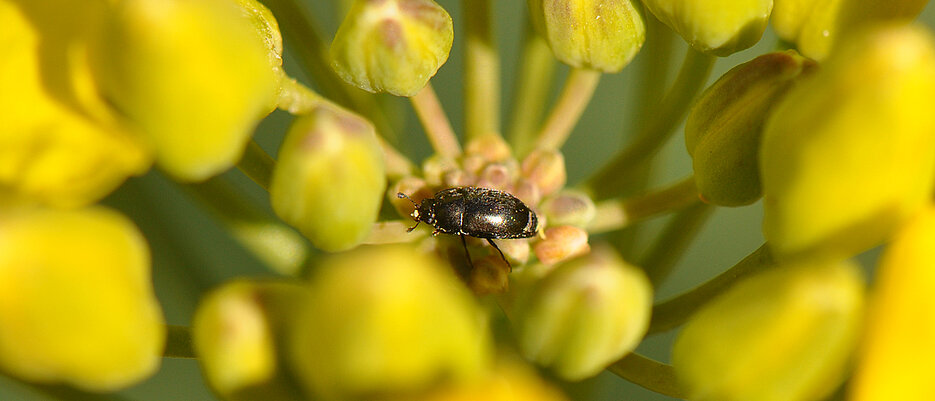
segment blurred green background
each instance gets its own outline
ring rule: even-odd
[[[273,276],[256,259],[233,240],[207,210],[183,188],[156,171],[130,180],[104,202],[133,218],[143,231],[152,249],[155,287],[169,324],[188,325],[201,294],[228,279],[240,276]],[[597,169],[628,139],[640,107],[634,99],[643,84],[641,70],[649,54],[643,51],[622,73],[603,76],[594,98],[564,148],[570,185],[574,185]],[[668,280],[657,292],[656,299],[662,300],[684,291],[731,266],[763,243],[760,227],[762,209],[759,203],[743,208],[718,208]],[[156,376],[115,396],[93,399],[162,400],[215,400],[205,385],[195,360],[164,359],[162,367]],[[525,0],[494,1],[502,67],[502,109],[504,123],[508,122],[511,105],[523,99],[513,99],[514,79],[517,72],[526,6]],[[455,24],[455,42],[449,59],[432,82],[456,130],[460,133],[464,120],[462,100],[463,26],[460,0],[435,0],[452,14]],[[669,400],[673,399],[643,389],[606,372],[592,379],[563,386],[570,398],[576,400]],[[417,163],[428,156],[431,149],[407,101],[389,96],[381,96],[399,116],[401,150]],[[692,173],[680,130],[661,152],[651,176],[650,187],[671,183]],[[257,130],[256,139],[273,156],[292,117],[278,110],[267,118]],[[305,0],[307,10],[321,25],[324,35],[330,38],[340,22],[337,0]],[[777,39],[769,29],[757,46],[717,62],[711,81],[733,66],[773,49]],[[37,400],[56,399],[0,375],[0,400]],[[658,360],[668,361],[670,345],[675,336],[675,331],[646,338],[637,351]],[[240,188],[250,200],[269,207],[265,192],[235,169],[222,177]],[[286,70],[292,76],[314,87],[313,81],[304,76],[293,55],[298,42],[286,36]],[[675,75],[686,47],[677,37],[671,50],[669,80]],[[568,69],[559,65],[553,86],[552,97],[557,95]],[[666,220],[662,217],[645,224],[643,238],[650,237]],[[935,11],[930,4],[918,20],[935,27]],[[865,267],[872,264],[876,253],[870,252],[861,258]],[[636,245],[638,249],[647,243],[641,239]]]

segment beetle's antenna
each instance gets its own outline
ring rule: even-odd
[[[415,210],[418,210],[418,206],[410,197],[405,194],[401,192],[398,192],[397,195],[398,198],[402,199],[404,198],[410,201],[413,205]],[[413,226],[407,229],[407,233],[411,232],[412,231],[422,222],[414,217],[415,222],[417,223]]]

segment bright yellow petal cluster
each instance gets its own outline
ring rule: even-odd
[[[935,372],[931,368],[930,361],[935,360],[935,296],[935,234],[935,210],[931,206],[898,234],[886,250],[879,264],[876,276],[875,291],[870,304],[863,347],[855,378],[851,387],[851,400],[862,401],[882,401],[886,400],[917,401],[931,400],[935,395]]]
[[[106,7],[102,1],[82,1],[52,0],[39,2],[2,0],[0,4],[0,48],[4,49],[0,62],[0,185],[0,204],[15,202],[34,202],[63,207],[81,206],[94,202],[109,193],[129,176],[141,173],[150,166],[150,157],[143,143],[119,124],[97,93],[89,69],[89,46],[95,28],[104,18]]]
[[[0,359],[1,370],[26,380],[48,383],[62,382],[81,388],[96,391],[113,391],[133,384],[151,375],[160,364],[165,335],[165,329],[161,311],[153,292],[150,276],[150,255],[145,241],[132,223],[120,214],[104,208],[94,207],[72,211],[28,210],[9,211],[0,214]]]

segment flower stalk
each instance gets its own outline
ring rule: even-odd
[[[448,118],[431,84],[429,84],[414,96],[410,97],[411,102],[430,142],[435,152],[447,158],[457,158],[461,153],[461,148]]]
[[[518,155],[522,156],[531,151],[535,140],[536,131],[539,127],[552,84],[556,63],[547,42],[533,30],[532,25],[527,21],[524,29],[520,71],[516,79],[516,86],[513,99],[510,124],[507,130],[511,144]]]
[[[557,150],[561,148],[571,133],[591,99],[598,84],[602,73],[597,70],[582,68],[573,68],[568,75],[563,89],[539,133],[535,145],[539,149]]]
[[[630,198],[607,200],[597,203],[595,217],[588,226],[588,231],[593,234],[623,229],[635,223],[669,211],[680,209],[696,202],[700,202],[692,176],[677,183],[661,190]]]
[[[466,21],[464,94],[465,102],[465,137],[467,141],[486,135],[500,135],[500,64],[495,35],[494,22],[492,18],[493,0],[462,0],[462,7]]]

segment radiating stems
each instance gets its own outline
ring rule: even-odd
[[[252,139],[248,144],[242,157],[237,166],[245,175],[265,190],[269,191],[270,182],[275,165],[275,160],[268,154]]]
[[[656,110],[655,117],[637,137],[626,147],[617,153],[608,164],[592,177],[585,184],[599,200],[614,196],[623,187],[630,176],[641,164],[651,159],[672,135],[684,117],[693,101],[707,81],[716,57],[701,53],[689,48],[676,81]]]
[[[414,174],[416,170],[416,168],[410,160],[396,149],[383,138],[378,138],[383,152],[385,168],[387,177],[393,180],[406,176]]]
[[[500,135],[500,63],[494,31],[494,22],[491,16],[493,6],[491,0],[462,0],[462,8],[466,21],[464,95],[465,99],[465,142],[487,135]]]
[[[631,382],[651,391],[671,397],[683,399],[689,395],[680,387],[672,366],[643,356],[636,353],[631,353],[606,368],[611,372]]]
[[[458,157],[461,153],[461,148],[447,116],[442,107],[430,83],[418,93],[410,98],[417,115],[425,130],[430,143],[435,151],[442,156],[452,159]]]
[[[596,214],[587,228],[588,232],[592,234],[622,229],[632,224],[660,214],[666,212],[680,209],[697,202],[700,202],[693,177],[689,177],[676,184],[658,191],[625,199],[608,200],[600,202],[596,205]]]
[[[410,233],[407,229],[416,223],[412,221],[397,220],[387,221],[375,223],[369,235],[362,243],[367,244],[379,244],[402,243],[412,242],[423,238],[427,231],[421,230],[416,230]]]
[[[546,41],[533,30],[531,23],[526,19],[520,70],[516,79],[517,84],[514,93],[510,114],[512,118],[507,132],[511,143],[517,155],[522,156],[532,150],[535,135],[541,123],[542,116],[552,85],[556,63],[553,55]]]
[[[735,283],[741,279],[755,273],[769,268],[775,265],[772,255],[768,248],[768,244],[764,244],[731,268],[701,285],[687,292],[654,306],[649,330],[649,334],[664,332],[675,328],[682,324],[708,301],[727,290]]]
[[[249,202],[246,195],[220,177],[216,177],[202,183],[182,185],[203,204],[222,222],[229,233],[246,249],[252,253],[274,271],[290,277],[299,273],[310,251],[308,242],[293,229]]]
[[[545,149],[560,149],[571,133],[591,99],[602,74],[600,71],[581,68],[574,68],[570,72],[566,80],[564,88],[541,129],[536,140],[535,147]]]
[[[167,335],[165,347],[163,353],[163,357],[170,358],[195,359],[196,355],[194,353],[191,332],[188,326],[167,325]]]
[[[654,288],[658,287],[670,274],[675,266],[682,257],[714,210],[712,206],[702,202],[697,202],[677,212],[666,225],[662,232],[655,241],[642,259],[640,265],[647,274]]]

